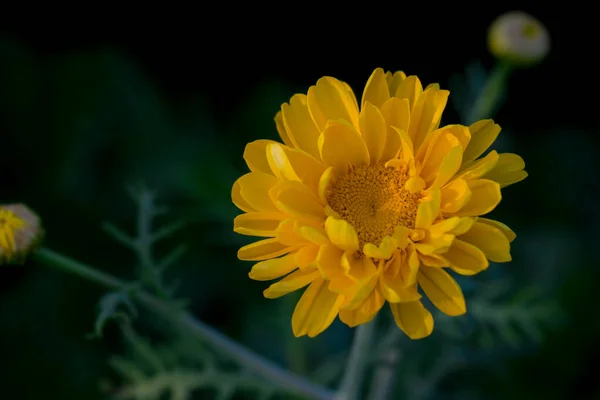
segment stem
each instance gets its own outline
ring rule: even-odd
[[[469,125],[479,120],[492,117],[500,104],[502,94],[503,94],[509,76],[512,71],[511,65],[507,63],[499,63],[494,68],[490,74],[485,85],[479,94],[472,106],[471,110],[466,119],[465,123]]]
[[[317,400],[333,400],[333,394],[328,390],[312,383],[306,379],[289,372],[225,336],[209,326],[198,320],[188,313],[183,311],[175,311],[169,304],[146,292],[142,291],[134,293],[138,300],[165,318],[194,332],[199,338],[223,353],[243,367],[262,376],[278,387],[292,393]],[[76,275],[112,289],[119,289],[127,287],[126,283],[110,275],[97,270],[92,267],[74,260],[48,249],[42,248],[35,255],[37,260],[47,265]]]
[[[361,325],[356,328],[347,366],[340,389],[336,395],[334,400],[356,400],[361,398],[361,390],[371,346],[373,345],[372,338],[375,331],[375,320],[368,323]]]

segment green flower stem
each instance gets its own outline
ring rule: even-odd
[[[374,320],[366,324],[359,325],[355,330],[351,351],[340,389],[335,396],[334,400],[356,400],[361,399],[361,390],[366,368],[370,357],[373,346],[372,340],[374,335],[376,322]]]
[[[499,62],[494,68],[489,76],[485,85],[477,97],[465,122],[469,125],[481,119],[491,118],[496,111],[500,104],[501,98],[506,86],[508,79],[513,69],[511,64]]]
[[[202,340],[250,371],[260,375],[280,388],[294,394],[317,400],[331,400],[335,397],[332,392],[284,369],[223,335],[216,330],[196,319],[187,312],[178,310],[156,297],[146,292],[141,291],[133,293],[139,301],[155,311],[163,317],[192,331]],[[41,248],[35,255],[36,259],[42,263],[63,271],[68,272],[111,289],[120,289],[130,287],[127,283],[92,267],[45,248]],[[353,373],[353,380],[357,377],[356,373]]]

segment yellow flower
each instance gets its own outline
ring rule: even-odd
[[[424,338],[433,331],[433,317],[422,303],[419,288],[444,313],[454,316],[466,313],[465,301],[461,289],[446,269],[465,275],[472,275],[488,268],[488,261],[510,262],[510,243],[516,235],[503,223],[479,217],[495,209],[501,198],[500,188],[526,178],[524,163],[520,156],[492,151],[480,158],[497,137],[501,128],[490,120],[479,121],[470,126],[452,125],[438,128],[449,93],[434,83],[423,89],[418,77],[376,69],[367,82],[360,106],[348,84],[331,77],[322,78],[304,94],[295,94],[274,118],[283,143],[259,139],[246,146],[244,157],[251,171],[233,184],[232,200],[244,213],[234,219],[234,232],[266,238],[243,247],[238,252],[239,259],[257,261],[248,275],[253,279],[263,281],[283,278],[264,291],[265,298],[277,298],[307,286],[293,313],[292,326],[295,335],[314,337],[327,328],[338,315],[343,322],[352,327],[371,321],[387,300],[398,326],[411,338]]]
[[[0,264],[22,262],[27,254],[34,249],[39,242],[42,236],[42,231],[40,225],[39,217],[28,208],[22,204],[0,205]]]
[[[488,34],[488,47],[491,53],[499,59],[516,66],[531,66],[536,64],[545,58],[550,49],[550,38],[546,29],[542,23],[530,15],[523,12],[514,11],[502,15],[495,20],[490,27]]]

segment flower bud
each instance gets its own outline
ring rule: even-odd
[[[43,231],[41,226],[40,219],[34,212],[24,205],[20,204],[10,204],[8,205],[0,205],[0,265],[4,264],[23,263],[28,254],[35,250],[40,243],[43,236]]]
[[[488,47],[490,52],[497,58],[515,66],[523,67],[535,65],[545,58],[550,49],[550,37],[545,27],[535,18],[528,14],[518,11],[514,11],[502,15],[495,20],[490,27],[488,34]]]

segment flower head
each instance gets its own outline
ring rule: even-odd
[[[244,157],[251,171],[237,180],[232,189],[232,200],[244,213],[234,219],[234,232],[264,238],[241,248],[238,253],[239,259],[257,261],[249,274],[252,279],[264,281],[282,278],[268,287],[263,294],[268,298],[277,298],[307,286],[293,313],[292,326],[295,335],[316,336],[328,327],[337,316],[350,327],[369,322],[387,302],[399,327],[411,338],[423,338],[433,331],[433,317],[421,302],[423,292],[442,312],[453,316],[465,313],[466,307],[461,289],[448,271],[464,275],[473,275],[488,268],[488,261],[510,262],[510,243],[516,235],[504,224],[481,216],[493,210],[501,200],[500,188],[526,178],[523,160],[515,154],[502,154],[492,151],[481,157],[499,134],[501,128],[490,120],[479,121],[470,126],[451,125],[438,128],[449,93],[435,84],[423,88],[418,77],[376,69],[367,82],[360,105],[348,85],[332,77],[323,77],[304,94],[295,94],[274,118],[282,141],[258,140],[246,146]]]
[[[536,19],[530,15],[519,11],[514,11],[502,15],[495,20],[490,27],[488,34],[488,46],[491,53],[499,59],[516,66],[530,66],[536,64],[546,57],[550,49],[550,37],[545,27]]]
[[[34,249],[41,239],[42,234],[39,217],[28,208],[22,204],[0,205],[0,264],[22,262],[28,253]]]

